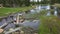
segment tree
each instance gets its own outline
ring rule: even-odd
[[[17,7],[25,5],[23,6],[29,6],[30,4],[30,0],[0,0],[0,4],[3,4],[4,7]]]
[[[30,0],[25,0],[25,6],[29,6],[30,4]]]
[[[37,4],[39,4],[39,0],[37,0]]]
[[[60,3],[60,0],[50,0],[50,4]]]

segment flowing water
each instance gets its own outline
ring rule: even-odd
[[[35,8],[31,10],[29,10],[27,14],[23,13],[24,16],[24,17],[28,17],[26,18],[31,17],[30,15],[38,13],[43,10],[49,10],[50,9],[50,5],[45,6],[37,5],[36,8]],[[34,28],[34,29],[38,29],[38,27],[40,23],[39,19],[33,19],[32,21],[28,20],[26,20],[22,23],[18,24],[21,25],[28,26]],[[9,21],[10,22],[12,20],[16,20],[16,15],[18,14],[15,14],[12,19],[10,16],[5,19],[4,19],[0,22],[0,26],[3,24],[8,22]],[[4,29],[6,30],[10,28],[15,28],[15,25],[12,23],[8,24]],[[57,12],[56,8],[54,8],[55,12],[54,10],[54,15],[57,16]],[[48,11],[47,16],[50,16],[51,15],[50,11]],[[18,13],[21,14],[22,14],[22,13]]]

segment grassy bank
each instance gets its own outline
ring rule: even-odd
[[[60,34],[60,19],[55,16],[43,16],[39,19],[41,19],[41,22],[39,28],[39,34]]]
[[[51,15],[50,16],[46,16],[43,14],[47,14],[45,12],[47,11],[44,12],[43,10],[42,13],[40,17],[39,16],[40,21],[39,30],[38,34],[60,34],[60,20],[57,16]],[[52,12],[50,13],[52,14]]]
[[[0,18],[2,16],[6,16],[10,14],[18,12],[25,11],[29,10],[35,7],[36,6],[31,6],[27,7],[23,7],[15,8],[11,8],[3,7],[5,8],[0,8]]]

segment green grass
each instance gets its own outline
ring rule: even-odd
[[[39,28],[39,34],[60,34],[60,19],[55,16],[42,16],[41,18],[40,16],[41,22]]]
[[[31,9],[35,7],[30,6],[29,7],[25,7],[13,8],[9,8],[3,7],[5,8],[0,8],[0,18],[2,16],[6,16],[10,14],[16,13],[17,12],[26,11]]]
[[[39,16],[40,22],[38,34],[60,34],[60,19],[56,16],[52,15],[53,10],[51,10],[51,15],[50,16],[46,16],[47,11],[43,12],[45,11],[39,12],[42,14],[40,15]]]
[[[52,15],[48,16],[46,16],[42,14],[39,18],[40,20],[39,30],[38,34],[60,34],[60,19],[56,16]]]

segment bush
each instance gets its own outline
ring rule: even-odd
[[[39,28],[39,34],[60,34],[60,19],[55,16],[41,16],[43,17],[39,19],[41,19],[41,22]]]
[[[41,12],[40,10],[40,14],[39,12],[40,16],[44,15],[48,15],[47,14],[48,11],[46,10],[42,10]]]
[[[50,12],[53,16],[54,14],[54,9],[50,9]]]

